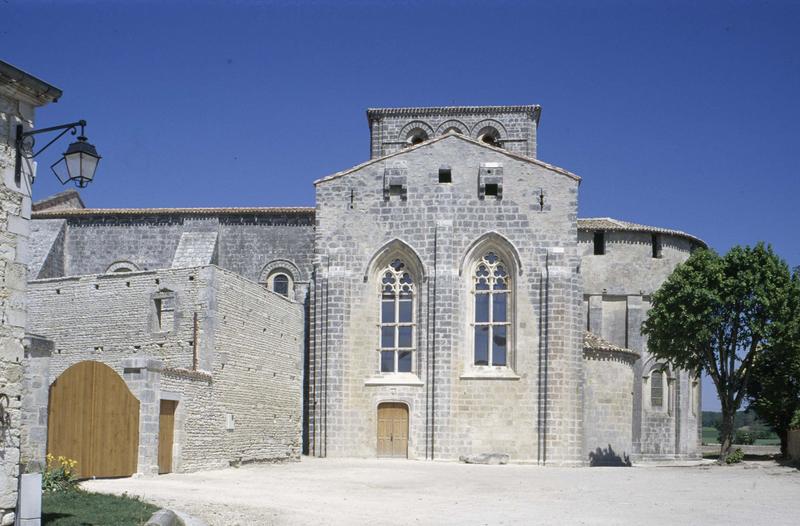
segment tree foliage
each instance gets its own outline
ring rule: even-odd
[[[751,409],[778,434],[781,441],[781,452],[784,457],[787,453],[788,441],[788,432],[800,409],[800,272],[796,268],[792,281],[788,300],[789,320],[772,341],[765,345],[764,349],[754,361],[752,377],[748,385],[747,394]]]
[[[697,373],[706,372],[713,382],[721,403],[722,415],[720,460],[730,455],[735,413],[742,405],[753,368],[753,361],[784,331],[789,320],[789,299],[792,283],[789,268],[769,247],[760,243],[754,247],[733,247],[724,257],[710,250],[696,250],[685,263],[679,265],[653,296],[651,311],[641,330],[648,336],[648,350],[655,358]]]

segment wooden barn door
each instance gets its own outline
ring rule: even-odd
[[[158,460],[159,474],[163,474],[172,472],[172,454],[174,435],[174,424],[177,401],[167,400],[160,400],[160,407],[158,445]]]
[[[51,385],[49,395],[48,420],[48,453],[57,457],[61,455],[78,461],[77,470],[79,478],[129,476],[136,472],[139,436],[139,401],[134,397],[121,377],[107,365],[92,361],[84,361],[70,367]]]
[[[407,458],[408,440],[408,409],[406,405],[401,403],[382,403],[378,407],[377,453],[378,457],[393,458]]]

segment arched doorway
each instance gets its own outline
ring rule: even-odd
[[[407,458],[408,454],[408,409],[407,405],[403,403],[390,402],[378,404],[377,449],[377,456],[380,458]]]
[[[136,472],[139,438],[139,401],[134,397],[121,377],[110,366],[94,361],[84,361],[71,366],[59,376],[51,386],[49,391],[47,452],[57,457],[62,456],[78,461],[77,470],[79,478],[129,476]]]

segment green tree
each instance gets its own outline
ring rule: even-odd
[[[753,362],[763,349],[770,346],[775,335],[785,329],[791,285],[791,276],[788,266],[770,248],[761,243],[753,247],[734,247],[723,257],[710,250],[696,250],[687,261],[677,267],[652,298],[652,308],[641,330],[648,336],[648,347],[650,354],[677,367],[707,374],[713,381],[721,404],[720,461],[724,461],[731,452],[735,413],[742,405],[753,368]]]
[[[784,330],[777,334],[773,340],[753,362],[753,373],[747,388],[747,396],[752,410],[768,425],[773,429],[780,439],[781,455],[786,457],[788,444],[788,433],[795,415],[800,409],[800,269],[795,269],[791,286],[791,293],[788,298],[789,320]]]

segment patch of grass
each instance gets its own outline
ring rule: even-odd
[[[775,446],[780,446],[780,439],[776,437],[777,438],[771,438],[757,439],[754,441],[754,445]]]
[[[42,524],[48,526],[99,526],[103,525],[128,526],[139,526],[144,524],[159,508],[133,497],[109,495],[79,491],[66,491],[64,492],[47,492],[43,493],[42,510]]]
[[[718,436],[719,436],[719,432],[715,427],[707,426],[702,427],[702,444],[715,444],[719,443]]]

